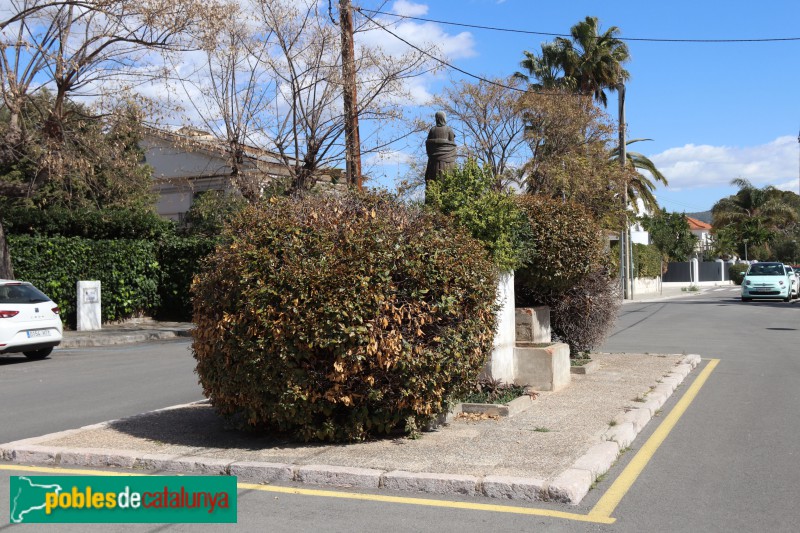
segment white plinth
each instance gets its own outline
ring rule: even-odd
[[[101,330],[101,281],[77,281],[77,331]]]
[[[484,373],[494,379],[499,379],[506,383],[514,383],[514,353],[516,337],[515,322],[514,274],[512,272],[501,275],[498,285],[497,294],[497,302],[501,307],[496,316],[497,324],[497,330],[495,336],[493,349],[490,358],[485,367]]]

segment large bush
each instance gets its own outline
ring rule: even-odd
[[[426,192],[426,203],[444,213],[452,216],[476,238],[482,242],[501,271],[509,271],[514,270],[527,260],[530,253],[528,246],[530,244],[529,229],[524,213],[517,203],[513,194],[495,190],[495,180],[487,168],[481,168],[475,161],[470,159],[461,166],[439,175],[438,179],[428,184]]]
[[[551,328],[556,338],[570,346],[570,352],[573,357],[580,353],[592,350],[601,345],[615,324],[621,300],[617,281],[613,280],[603,269],[598,269],[584,277],[567,290],[545,294],[542,302],[551,307]]]
[[[490,351],[493,337],[497,272],[482,246],[442,215],[404,207],[388,196],[347,196],[271,200],[266,206],[247,208],[231,225],[223,244],[207,259],[193,286],[195,330],[193,349],[201,384],[216,410],[241,426],[287,432],[305,440],[356,440],[378,435],[412,431],[446,409],[450,401],[470,390]]]
[[[160,277],[156,243],[140,240],[93,240],[74,237],[42,237],[22,235],[9,235],[8,239],[15,277],[34,284],[58,304],[67,323],[74,326],[76,321],[76,283],[81,280],[101,280],[101,298],[102,320],[109,321],[151,314],[159,305],[158,288]]]
[[[526,307],[541,303],[539,294],[566,289],[585,277],[606,261],[601,233],[589,212],[581,206],[571,202],[542,196],[522,195],[519,201],[527,216],[531,227],[531,247],[536,254],[521,268],[515,274],[515,293],[518,307]]]

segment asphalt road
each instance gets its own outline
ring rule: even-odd
[[[63,526],[64,531],[213,531],[224,530],[251,531],[458,531],[595,531],[632,532],[799,531],[800,511],[796,496],[800,479],[797,445],[800,440],[800,347],[800,303],[772,302],[740,303],[736,292],[726,290],[661,302],[624,305],[616,329],[602,351],[665,353],[696,353],[721,360],[695,399],[645,467],[612,515],[617,521],[609,525],[549,516],[535,516],[471,508],[437,507],[406,501],[401,503],[306,494],[286,494],[273,487],[239,491],[239,526]],[[108,386],[104,396],[120,396],[117,415],[91,414],[92,420],[71,421],[66,413],[52,415],[46,431],[27,430],[37,434],[195,399],[200,395],[192,375],[181,370],[192,366],[184,343],[136,348],[127,354],[146,354],[118,372],[117,387]],[[656,417],[600,484],[576,507],[540,503],[518,506],[587,515],[659,425]],[[76,396],[75,403],[91,402],[91,385],[102,376],[109,377],[116,367],[106,366],[99,376],[84,379],[80,373],[92,367],[96,352],[88,351],[74,359],[86,358],[83,364],[62,369],[77,376],[47,377],[48,383],[81,381],[80,387],[73,387],[59,405],[65,411]],[[663,408],[666,417],[697,376],[696,370]],[[0,367],[2,402],[9,398],[7,371],[29,365],[7,365]],[[137,381],[156,381],[142,394],[121,383],[135,375]],[[0,520],[6,520],[8,482],[0,480]],[[167,358],[172,372],[185,375],[169,377],[167,368],[147,369],[149,365]],[[463,498],[463,504],[509,504],[487,499]],[[8,415],[4,408],[0,428],[5,435]],[[142,398],[136,406],[126,404],[130,397]],[[2,478],[21,472],[2,469]],[[36,385],[33,377],[27,376],[28,385]],[[21,385],[16,393],[27,393]]]
[[[164,407],[204,399],[194,371],[194,360],[190,355],[188,340],[174,341],[102,348],[56,350],[47,360],[29,361],[20,354],[0,356],[0,442],[8,442],[132,415]]]

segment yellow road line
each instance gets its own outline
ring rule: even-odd
[[[288,494],[350,499],[378,502],[426,506],[433,507],[496,512],[504,513],[541,516],[586,522],[609,524],[614,523],[616,519],[606,516],[596,516],[591,513],[587,515],[550,510],[493,504],[486,504],[421,498],[342,492],[326,490],[304,489],[299,488],[239,483],[239,488]]]
[[[610,517],[622,499],[631,487],[660,446],[685,412],[720,361],[719,359],[712,359],[655,431],[589,513],[599,517]]]
[[[349,499],[365,501],[480,511],[539,516],[594,523],[611,524],[617,521],[611,515],[670,432],[695,398],[713,370],[719,364],[719,359],[712,359],[680,400],[590,512],[586,515],[553,510],[522,507],[508,505],[490,504],[371,494],[243,483],[237,483],[239,489],[308,496]],[[17,470],[56,474],[130,476],[139,476],[150,475],[145,473],[123,473],[92,470],[14,465],[0,465],[0,470]]]
[[[308,496],[349,499],[376,502],[483,511],[550,517],[576,521],[609,524],[614,523],[616,519],[605,516],[595,516],[551,510],[530,508],[507,505],[486,504],[419,498],[346,492],[278,486],[238,483],[237,487],[241,489]],[[53,467],[17,465],[0,465],[0,470],[35,472],[54,475],[141,476],[151,475],[144,473],[126,473],[81,469],[76,469]]]

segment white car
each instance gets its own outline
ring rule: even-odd
[[[30,359],[42,359],[48,356],[62,340],[62,325],[59,307],[48,297],[29,283],[11,280],[0,279],[0,354],[21,352]]]
[[[785,267],[791,283],[791,292],[792,298],[798,298],[800,281],[798,278],[798,272],[794,270],[794,268],[786,264]]]

